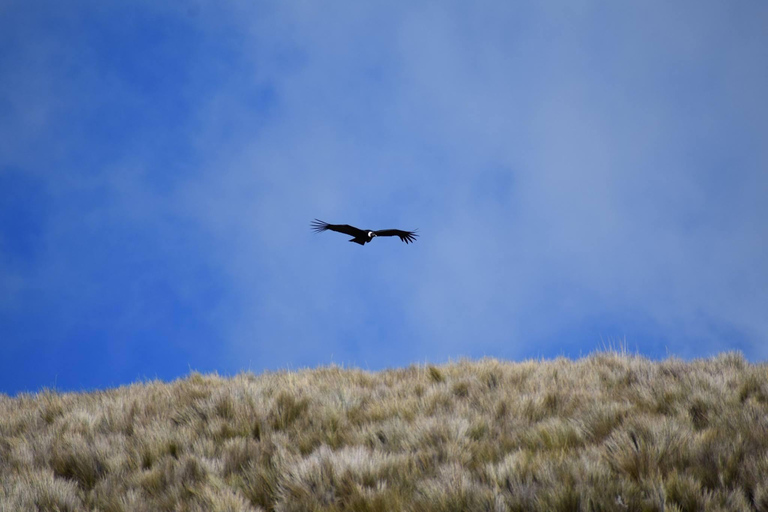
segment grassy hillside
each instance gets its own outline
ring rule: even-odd
[[[0,510],[201,511],[348,511],[579,510],[631,511],[768,510],[768,366],[748,364],[740,355],[726,354],[710,360],[654,362],[626,354],[602,353],[583,359],[509,363],[496,360],[467,361],[441,366],[418,366],[375,373],[334,367],[294,372],[242,374],[232,378],[195,374],[172,383],[148,382],[103,392],[62,394],[50,391],[13,398],[0,396]]]

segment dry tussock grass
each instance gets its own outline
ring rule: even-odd
[[[336,367],[225,378],[196,374],[171,383],[147,382],[102,392],[62,394],[50,391],[16,397],[0,396],[0,511],[283,511],[646,511],[768,511],[768,366],[749,364],[738,353],[689,362],[672,359],[656,362],[623,353],[605,352],[582,359],[511,363],[489,359],[436,366],[419,366],[373,373]]]

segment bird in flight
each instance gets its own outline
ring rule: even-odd
[[[348,225],[334,225],[315,219],[311,224],[312,229],[317,233],[329,230],[346,234],[354,237],[348,241],[362,245],[371,241],[374,237],[383,236],[398,236],[403,242],[408,243],[414,242],[418,235],[414,232],[394,229],[376,230],[364,230]]]

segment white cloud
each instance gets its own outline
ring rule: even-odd
[[[296,235],[310,217],[332,215],[329,221],[360,222],[419,219],[423,235],[406,269],[415,287],[402,288],[406,330],[433,355],[443,350],[465,351],[478,342],[490,347],[527,337],[545,338],[591,316],[609,314],[650,318],[666,329],[671,350],[691,352],[684,344],[713,335],[720,349],[731,343],[706,325],[726,326],[751,341],[750,353],[757,356],[767,334],[758,307],[767,300],[760,288],[738,283],[766,278],[760,225],[755,214],[731,215],[732,208],[762,211],[756,191],[766,189],[759,170],[765,151],[752,146],[735,169],[711,168],[709,158],[726,158],[759,128],[746,107],[730,109],[756,100],[756,89],[743,99],[729,86],[700,91],[699,79],[731,68],[712,31],[719,33],[719,12],[702,12],[681,27],[659,12],[611,13],[606,21],[596,11],[551,18],[534,13],[520,36],[509,36],[505,28],[517,22],[513,12],[494,19],[451,7],[405,10],[384,17],[385,35],[374,21],[376,11],[285,13],[277,25],[289,26],[295,53],[302,56],[299,68],[268,78],[278,85],[279,118],[225,164],[234,194],[211,199],[227,203],[225,223],[249,228],[257,238],[232,250],[281,260],[269,272],[287,269],[286,261],[295,262],[295,283],[309,283],[303,290],[336,290],[299,303],[292,294],[270,296],[271,307],[281,311],[274,329],[312,340],[328,303],[354,319],[380,303],[364,291],[334,288],[354,274],[376,281],[356,254],[343,244],[324,268],[330,276],[311,282],[299,269],[307,250],[317,259],[328,247]],[[507,169],[512,176],[509,196],[496,205],[475,201],[472,190],[484,169]],[[756,53],[755,45],[727,32],[725,43]],[[253,193],[242,211],[238,209],[241,185]],[[378,65],[382,83],[360,81]],[[322,337],[333,338],[345,329],[328,325]],[[651,27],[662,30],[658,41],[648,37]],[[286,246],[301,254],[284,256]]]

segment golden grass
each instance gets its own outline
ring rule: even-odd
[[[748,363],[738,353],[689,362],[673,359],[657,362],[622,353],[604,352],[583,359],[512,363],[489,359],[436,366],[417,366],[374,373],[336,367],[255,375],[248,373],[229,378],[196,374],[171,383],[147,382],[102,392],[84,393],[44,392],[12,398],[0,394],[0,512],[11,511],[311,511],[768,511],[768,366]]]

